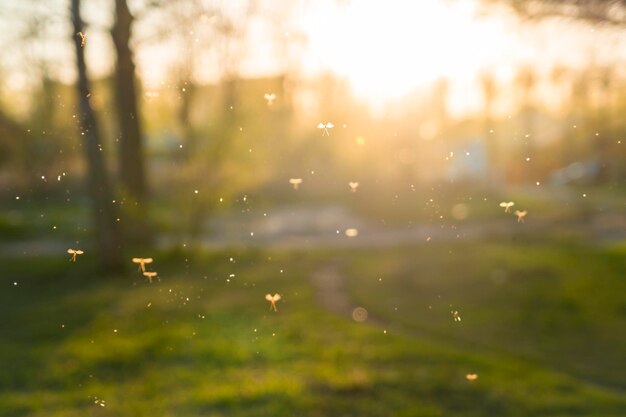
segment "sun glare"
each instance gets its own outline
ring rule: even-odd
[[[336,10],[330,5],[317,11],[321,16],[311,16],[312,22],[308,29],[310,43],[317,62],[349,80],[356,94],[371,101],[383,100],[402,96],[416,88],[430,83],[442,77],[455,81],[469,81],[499,53],[505,50],[512,40],[503,33],[502,23],[492,20],[477,18],[474,1],[460,1],[452,3],[440,1],[428,1],[412,2],[393,0],[384,3],[371,1],[354,1]]]
[[[374,108],[383,108],[390,101],[427,89],[440,78],[448,81],[448,109],[453,114],[462,114],[481,105],[479,80],[480,73],[487,72],[503,84],[510,83],[520,65],[531,65],[544,74],[557,63],[573,67],[586,65],[591,55],[599,62],[614,62],[617,57],[623,58],[625,41],[619,32],[603,28],[592,29],[580,23],[555,19],[526,25],[509,9],[500,5],[489,5],[488,9],[480,0],[432,0],[422,1],[388,0],[384,2],[371,0],[321,0],[313,2],[296,2],[286,15],[284,27],[256,24],[251,29],[237,54],[235,69],[239,76],[255,78],[294,70],[306,80],[330,72],[348,81],[354,95]],[[194,78],[201,83],[217,83],[222,75],[220,68],[222,58],[206,45],[213,45],[210,17],[201,14],[195,26],[182,34],[193,60]],[[149,43],[139,49],[137,62],[140,75],[147,88],[159,88],[168,84],[168,69],[177,58],[180,45],[170,39],[166,42]],[[110,55],[100,54],[101,63],[95,67],[109,69]],[[268,90],[264,97],[269,106],[280,99]],[[274,9],[273,0],[262,2],[270,15]],[[97,31],[88,43],[100,42]]]

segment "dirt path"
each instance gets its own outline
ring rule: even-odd
[[[340,267],[335,264],[329,263],[314,271],[310,276],[310,280],[317,300],[326,310],[345,318],[365,323],[369,325],[388,329],[394,327],[391,323],[372,314],[361,306],[353,302],[345,288],[345,280],[341,274]],[[419,332],[415,329],[414,334]]]
[[[313,272],[311,276],[311,282],[315,292],[318,302],[326,309],[336,314],[344,316],[350,316],[355,307],[345,292],[345,286],[343,278],[339,275],[337,267],[332,265],[327,265]]]
[[[158,237],[157,246],[163,249],[174,248],[181,245],[212,249],[239,247],[282,249],[349,248],[367,248],[430,242],[479,239],[484,237],[517,236],[534,233],[545,234],[551,230],[569,230],[586,237],[586,241],[602,244],[626,239],[626,213],[607,213],[593,215],[584,221],[557,222],[552,219],[530,218],[523,224],[516,223],[512,217],[472,222],[447,221],[440,224],[416,224],[405,226],[384,226],[354,215],[344,207],[330,205],[310,207],[282,207],[266,213],[226,214],[214,217],[208,226],[211,233],[194,240],[181,235],[177,236],[164,234]],[[29,257],[50,256],[62,253],[77,243],[69,240],[55,240],[44,238],[0,243],[0,257],[24,256]],[[358,236],[348,237],[344,232],[350,228],[358,229]],[[86,243],[80,248],[90,250]]]

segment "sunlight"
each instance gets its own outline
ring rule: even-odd
[[[442,77],[455,81],[469,81],[498,54],[511,47],[512,39],[504,33],[502,22],[476,18],[476,2],[464,1],[449,3],[440,1],[410,2],[396,0],[384,3],[369,1],[351,2],[337,11],[327,5],[328,9],[319,7],[308,30],[312,50],[316,60],[335,72],[347,78],[358,95],[373,102],[399,97],[420,86],[428,84]]]
[[[569,8],[547,19],[549,0],[515,0],[539,8],[528,16],[501,8],[514,0],[315,0],[178,0],[61,1],[0,0],[0,21],[6,22],[0,41],[0,207],[0,299],[3,333],[0,361],[10,373],[0,378],[0,415],[93,416],[179,415],[278,416],[312,413],[366,417],[408,415],[620,416],[626,411],[625,352],[626,187],[626,5],[602,17],[612,30],[589,24],[588,4],[602,5],[618,0],[567,2]]]

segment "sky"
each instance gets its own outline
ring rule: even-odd
[[[375,1],[347,1],[343,7],[332,1],[315,2],[314,11],[301,18],[301,23],[310,39],[310,52],[307,56],[305,66],[310,69],[329,69],[344,76],[351,82],[356,94],[374,103],[402,96],[414,89],[444,77],[450,80],[458,93],[457,98],[469,95],[477,77],[483,70],[493,73],[503,82],[511,80],[518,65],[530,65],[538,71],[549,71],[557,63],[574,67],[584,66],[591,61],[599,63],[611,63],[626,58],[626,30],[620,33],[579,23],[555,19],[537,24],[523,23],[511,12],[504,8],[481,9],[475,0],[406,2],[401,0]]]
[[[176,60],[190,58],[194,64],[194,76],[201,82],[215,82],[225,70],[221,53],[229,48],[238,56],[236,65],[243,76],[265,76],[279,73],[287,67],[306,77],[330,71],[346,79],[357,96],[375,107],[409,94],[443,77],[451,82],[453,112],[471,104],[468,98],[475,94],[477,75],[484,71],[493,72],[502,83],[512,79],[519,64],[531,65],[535,70],[548,72],[557,63],[569,66],[623,62],[626,58],[626,32],[555,19],[537,24],[522,23],[514,14],[503,7],[481,8],[476,0],[429,0],[425,1],[381,0],[326,0],[286,2],[279,0],[259,0],[257,11],[266,18],[249,18],[246,38],[239,43],[222,43],[211,29],[215,19],[209,12],[198,14],[188,27],[181,27],[154,42],[164,23],[164,15],[148,14],[134,26],[138,70],[148,89],[167,85]],[[69,83],[74,77],[66,1],[54,0],[38,4],[32,11],[48,9],[53,17],[39,28],[46,34],[44,41],[21,48],[14,38],[26,25],[13,10],[29,11],[29,3],[16,0],[4,0],[0,17],[8,26],[0,37],[0,45],[9,47],[2,56],[7,88],[19,88],[28,79],[29,67],[19,62],[44,55],[53,65],[55,75]],[[111,23],[110,1],[94,0],[85,3],[84,18],[89,24],[87,56],[94,76],[100,76],[110,72],[113,63],[111,46],[107,29]],[[241,2],[221,2],[202,0],[207,5],[232,8],[233,22],[245,24],[239,17]],[[142,0],[130,1],[135,11],[141,8]]]

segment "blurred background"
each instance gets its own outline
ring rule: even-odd
[[[107,183],[102,192],[116,201],[103,215],[120,222],[127,235],[118,239],[141,244],[159,237],[196,238],[218,232],[210,220],[219,213],[256,210],[246,221],[263,221],[260,207],[301,204],[341,208],[378,222],[382,219],[403,224],[416,219],[447,222],[453,203],[467,204],[461,217],[480,218],[465,199],[490,200],[514,186],[526,194],[565,204],[586,204],[583,195],[597,196],[597,189],[617,194],[624,190],[625,79],[626,40],[621,2],[517,2],[435,1],[419,4],[336,1],[279,3],[270,1],[219,2],[190,0],[182,1],[86,2],[78,12],[83,22],[77,31],[68,2],[6,1],[3,8],[1,119],[1,190],[7,210],[1,222],[8,236],[21,237],[41,220],[25,214],[40,207],[71,210],[77,228],[59,227],[38,237],[82,238],[75,229],[98,235],[85,216],[89,198],[96,205],[112,205],[92,193],[94,181]],[[75,46],[79,40],[86,85],[81,92]],[[267,227],[275,231],[289,227],[289,219],[278,216]],[[296,194],[289,185],[289,178],[302,178],[304,184]],[[359,182],[359,193],[349,194],[348,182]],[[319,123],[333,123],[331,130],[317,129]]]
[[[433,0],[416,2],[351,0],[293,1],[263,0],[4,0],[0,5],[0,213],[0,258],[5,328],[11,328],[9,342],[1,353],[13,369],[1,382],[9,393],[0,398],[7,415],[101,412],[106,394],[120,415],[258,415],[258,411],[280,415],[399,415],[496,415],[617,415],[626,408],[624,379],[613,371],[625,368],[624,351],[626,249],[626,3],[621,0]],[[160,385],[151,373],[176,365],[182,379],[192,385],[186,362],[206,354],[232,378],[211,395],[206,387],[190,398],[181,393],[157,401],[164,389],[176,392],[180,385]],[[224,330],[225,346],[180,347],[178,337],[190,337],[181,305],[197,298],[198,315],[214,313],[207,334],[232,323],[235,330]],[[180,319],[152,341],[98,342],[95,336],[130,316],[133,331]],[[175,290],[146,285],[129,259],[138,255],[160,257]],[[27,340],[39,340],[59,359],[72,357],[70,370],[50,369],[43,379],[31,378],[37,350],[27,351]],[[283,322],[271,323],[264,304],[265,285],[291,299],[292,316]],[[425,370],[412,374],[385,373],[393,363],[373,365],[357,352],[366,339],[368,357],[386,357],[394,363],[413,364],[437,357]],[[327,341],[337,353],[304,361],[292,377],[273,371],[284,360],[317,352]],[[240,340],[256,318],[272,337],[279,327],[285,339],[252,346]],[[154,385],[133,399],[110,381],[127,379],[131,371]],[[301,322],[327,314],[328,341],[301,335]],[[493,387],[510,382],[511,373],[531,369],[538,373],[505,395]],[[72,340],[58,329],[79,311],[83,317]],[[160,298],[163,306],[157,321],[135,315]],[[470,385],[477,368],[494,373],[491,386]],[[263,283],[257,310],[245,301],[252,286]],[[379,345],[383,327],[401,335],[390,346]],[[350,346],[338,330],[359,323]],[[67,248],[85,251],[69,266]],[[39,328],[41,316],[51,318],[55,330]],[[144,304],[136,305],[119,294],[128,290]],[[540,401],[530,387],[536,382],[546,397]],[[294,311],[299,296],[305,297],[306,310]],[[416,336],[427,347],[410,349]],[[85,383],[76,392],[59,387]],[[286,282],[282,270],[297,271]],[[296,340],[304,351],[289,350]],[[75,296],[92,302],[75,305]],[[232,277],[248,274],[244,284]],[[218,302],[207,293],[223,294]]]

